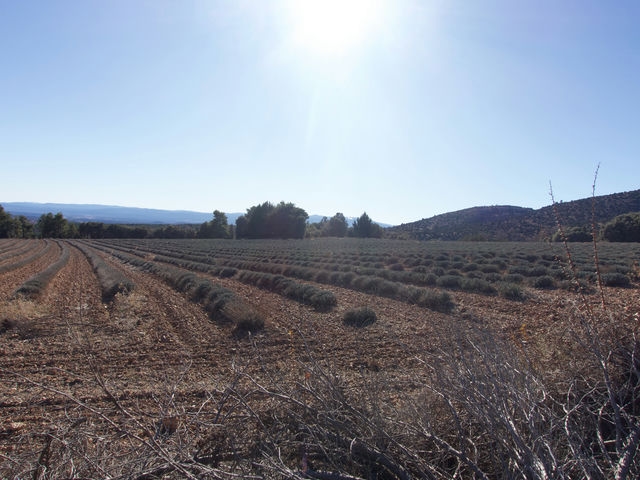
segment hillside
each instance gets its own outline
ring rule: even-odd
[[[556,230],[556,218],[553,205],[537,209],[510,206],[494,206],[474,207],[444,214],[386,229],[389,236],[422,240],[464,240],[515,241],[542,240],[551,236]],[[640,189],[628,192],[606,195],[560,203],[556,205],[562,224],[566,227],[575,227],[590,226],[593,208],[595,222],[604,223],[621,214],[640,210]]]

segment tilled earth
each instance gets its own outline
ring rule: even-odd
[[[53,439],[66,444],[67,451],[80,450],[84,456],[130,452],[154,442],[160,434],[178,432],[180,448],[192,451],[222,423],[221,415],[232,415],[228,392],[257,390],[276,381],[293,384],[309,382],[315,366],[340,378],[348,385],[359,385],[362,379],[375,377],[385,402],[418,394],[426,376],[424,354],[434,354],[445,345],[443,337],[470,328],[489,327],[527,351],[547,370],[564,372],[573,360],[571,332],[581,300],[566,292],[530,290],[528,300],[520,302],[472,294],[454,293],[455,312],[442,314],[403,303],[331,286],[339,305],[330,312],[321,313],[287,298],[229,279],[210,278],[213,282],[228,288],[255,306],[266,317],[265,329],[253,335],[236,336],[230,326],[213,323],[203,309],[153,276],[124,265],[106,254],[102,257],[136,283],[133,293],[118,296],[109,304],[102,304],[99,282],[82,252],[72,247],[70,260],[35,301],[14,297],[13,292],[26,280],[58,259],[60,248],[54,243],[41,258],[0,276],[0,476],[43,478]],[[606,289],[610,322],[603,326],[610,335],[638,330],[640,301],[635,289]],[[342,316],[348,309],[364,306],[374,308],[378,321],[366,328],[344,326]],[[258,396],[247,408],[256,410],[272,408]],[[596,309],[601,309],[599,296],[590,294],[587,301]],[[68,476],[74,472],[69,460],[61,457],[56,460],[66,465]],[[0,266],[20,259],[15,257],[0,261]],[[121,441],[122,447],[107,449]]]

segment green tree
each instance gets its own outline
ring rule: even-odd
[[[7,238],[12,236],[14,228],[14,222],[10,214],[5,211],[2,205],[0,205],[0,238]]]
[[[230,234],[230,231],[226,214],[216,209],[213,213],[213,219],[208,222],[204,222],[200,227],[198,234],[198,238],[229,238]]]
[[[553,236],[551,241],[557,242],[561,242],[565,240],[569,242],[588,242],[592,241],[592,235],[590,231],[585,227],[568,227],[564,232],[564,239],[560,231],[556,232]]]
[[[105,232],[105,228],[104,223],[98,222],[85,222],[79,224],[79,233],[82,238],[97,239],[104,238]]]
[[[115,224],[109,224],[104,230],[104,238],[128,238],[131,230],[130,228],[123,225]]]
[[[295,206],[293,203],[280,202],[269,214],[267,219],[268,229],[268,234],[269,238],[304,238],[308,216],[305,210]]]
[[[345,217],[342,213],[338,212],[332,218],[327,221],[323,227],[323,236],[340,237],[346,236],[348,229],[348,224]]]
[[[33,236],[33,232],[34,226],[32,222],[23,215],[17,216],[19,217],[14,217],[13,221],[14,225],[14,236],[18,238],[30,238]]]
[[[640,242],[640,212],[634,212],[617,216],[605,225],[603,231],[603,238],[611,242]]]
[[[240,217],[236,221],[236,234],[238,238],[268,238],[268,217],[275,207],[269,202],[265,202],[262,204],[253,206],[248,209],[246,214]]]
[[[78,235],[78,230],[76,226],[69,223],[59,211],[55,216],[51,213],[41,215],[36,225],[36,228],[41,238],[70,238]]]
[[[313,223],[306,225],[305,234],[305,238],[315,238],[319,237],[324,236],[324,227],[329,220],[325,217],[319,222]]]
[[[281,202],[276,206],[267,201],[262,204],[252,207],[248,209],[246,214],[240,217],[236,221],[236,238],[304,238],[308,214],[302,209],[297,207],[292,203]]]
[[[357,237],[366,238],[380,238],[383,232],[381,227],[377,224],[373,222],[365,211],[359,218],[354,221],[352,228],[353,236]]]
[[[156,230],[152,234],[153,238],[183,239],[197,238],[197,231],[192,226],[188,225],[167,225]]]

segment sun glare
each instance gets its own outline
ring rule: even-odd
[[[374,35],[382,22],[383,13],[382,0],[292,0],[287,3],[287,7],[294,45],[308,53],[327,56],[338,56],[347,54],[361,46]]]

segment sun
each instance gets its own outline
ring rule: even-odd
[[[346,55],[361,47],[377,33],[383,21],[383,0],[290,0],[285,5],[293,43],[295,47],[309,54],[332,57]]]

